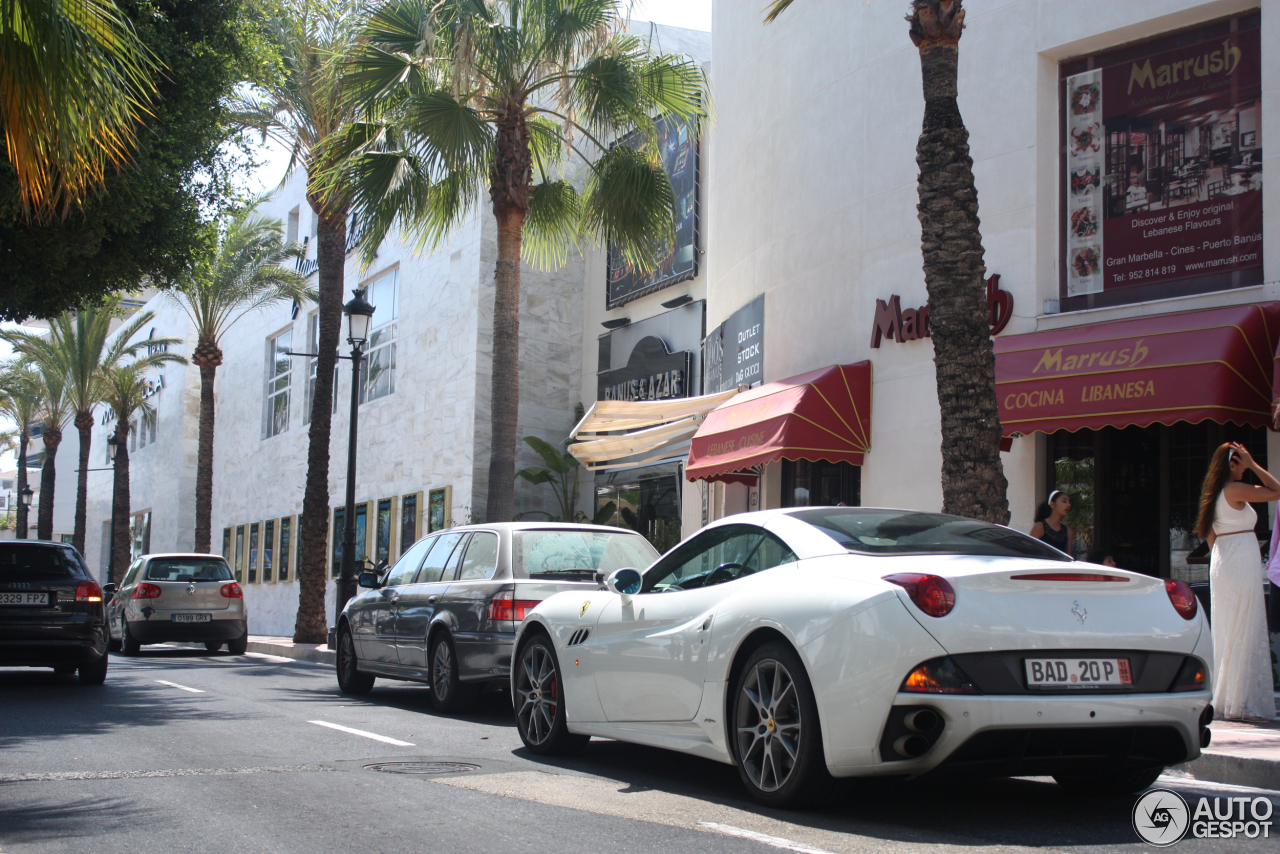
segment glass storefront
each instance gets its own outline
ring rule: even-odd
[[[612,515],[600,521],[604,524],[626,528],[639,532],[660,552],[665,552],[681,540],[681,475],[679,462],[671,462],[629,470],[596,474],[595,486],[595,509],[597,514],[611,502],[614,506]]]
[[[1180,422],[1171,426],[1107,428],[1101,430],[1059,431],[1048,436],[1048,483],[1072,496],[1072,511],[1065,520],[1074,533],[1073,556],[1082,557],[1093,547],[1110,550],[1121,567],[1155,576],[1199,581],[1207,577],[1207,564],[1187,564],[1187,555],[1201,543],[1193,533],[1203,478],[1214,449],[1225,440],[1242,442],[1262,467],[1267,465],[1266,430],[1230,424]],[[1258,513],[1258,537],[1268,539],[1271,522],[1266,504],[1254,505]]]
[[[860,480],[861,468],[846,462],[833,463],[828,461],[782,460],[782,495],[782,507],[820,506],[860,506]]]

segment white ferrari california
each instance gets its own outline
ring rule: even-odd
[[[1147,788],[1166,766],[1195,759],[1209,740],[1211,635],[1187,585],[1078,561],[1020,532],[959,517],[890,509],[813,507],[751,512],[714,522],[643,570],[617,569],[598,592],[563,592],[544,600],[525,617],[515,640],[511,684],[518,730],[528,750],[543,754],[571,752],[596,736],[678,750],[736,765],[751,796],[768,805],[799,804],[823,794],[832,778],[964,775],[1050,775],[1071,791],[1120,794]]]

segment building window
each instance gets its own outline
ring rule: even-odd
[[[230,528],[224,528],[222,546],[222,554],[225,560],[227,560],[229,564],[231,560],[231,535],[232,533]]]
[[[278,435],[288,430],[292,358],[288,353],[291,349],[291,330],[286,330],[268,341],[268,369],[266,411],[266,438]]]
[[[299,236],[300,212],[300,206],[296,206],[288,213],[286,235],[286,242],[290,244],[297,243]]]
[[[263,555],[263,582],[275,581],[273,561],[276,524],[275,520],[267,520],[264,526]]]
[[[334,509],[333,518],[332,551],[332,564],[331,573],[334,578],[339,577],[341,570],[342,554],[345,524],[345,508],[340,507]]]
[[[277,580],[282,581],[289,581],[289,563],[291,543],[291,517],[285,517],[280,520],[280,528],[279,543],[276,556],[277,570]]]
[[[782,460],[782,507],[824,506],[860,506],[860,467],[845,462],[833,463],[825,461]]]
[[[132,555],[134,559],[150,552],[151,515],[150,511],[133,515],[130,532],[132,545]]]
[[[258,523],[250,524],[249,547],[248,572],[248,583],[256,583],[258,579],[259,537],[259,531],[260,527]]]
[[[131,452],[136,451],[138,447],[138,434],[137,425],[136,422],[130,424],[129,437],[129,446]]]
[[[402,556],[417,539],[418,517],[418,498],[416,493],[401,497],[401,516],[400,553]]]
[[[390,271],[366,286],[365,299],[376,307],[370,325],[371,331],[361,371],[362,381],[359,398],[362,403],[388,395],[395,391],[396,338],[397,331],[398,269]]]
[[[391,533],[393,521],[393,499],[381,499],[377,506],[375,546],[376,550],[374,558],[375,564],[385,562],[389,565],[391,554]]]
[[[233,568],[236,582],[243,582],[244,547],[245,530],[243,525],[236,527],[234,559]]]

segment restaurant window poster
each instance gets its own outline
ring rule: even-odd
[[[1260,41],[1255,14],[1064,65],[1064,157],[1065,235],[1063,310],[1070,310],[1218,290],[1262,281],[1262,170]]]
[[[657,119],[658,143],[664,166],[672,187],[675,205],[674,240],[669,252],[656,269],[645,272],[634,267],[613,245],[609,246],[607,276],[607,308],[613,308],[652,292],[693,277],[697,274],[698,157],[696,136],[689,124],[671,117]],[[636,146],[640,137],[634,134],[624,139],[620,144]]]

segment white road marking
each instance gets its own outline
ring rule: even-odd
[[[381,742],[399,746],[415,746],[414,744],[385,736],[329,722],[316,720],[308,721],[308,722],[314,724],[351,734],[364,737]]]
[[[168,681],[164,680],[155,680],[156,683],[193,693],[206,693],[202,690],[193,688]]]
[[[730,825],[712,822],[702,821],[697,823],[702,828],[727,835],[752,840],[773,847],[798,852],[802,854],[834,854],[824,849],[811,847],[785,838],[768,835]]]
[[[297,660],[291,658],[256,652],[248,652],[244,655],[251,657],[282,663],[293,663]]]
[[[1166,785],[1172,785],[1190,788],[1201,788],[1213,790],[1262,793],[1269,796],[1280,795],[1280,790],[1269,789],[1195,779],[1191,777],[1172,774],[1165,774],[1158,778],[1160,782]]]

